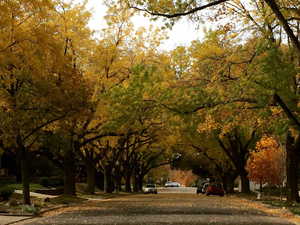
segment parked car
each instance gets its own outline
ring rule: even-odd
[[[180,183],[176,182],[169,181],[165,183],[165,187],[180,187],[181,186]]]
[[[202,193],[205,194],[207,189],[210,184],[209,182],[207,183],[205,183],[202,188]]]
[[[207,188],[206,189],[205,193],[207,196],[211,195],[215,195],[224,196],[225,193],[223,188],[221,184],[217,183],[212,183],[214,184],[208,184]]]
[[[158,192],[156,187],[155,184],[148,184],[144,187],[143,192],[146,193],[144,194],[149,193],[157,194]]]
[[[197,194],[201,193],[205,193],[206,191],[206,189],[209,184],[208,182],[202,182],[204,183],[200,183],[197,187],[197,191],[196,192]]]

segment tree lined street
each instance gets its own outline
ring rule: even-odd
[[[7,214],[36,215],[44,209],[74,203],[78,208],[67,207],[61,214],[35,220],[32,224],[202,224],[290,224],[285,219],[267,214],[267,210],[255,202],[249,202],[238,197],[252,198],[259,190],[262,201],[278,208],[285,208],[296,214],[300,214],[299,178],[300,168],[300,0],[99,0],[108,7],[103,21],[107,26],[95,32],[90,26],[91,13],[86,0],[0,0],[0,211]],[[207,24],[209,28],[201,30],[203,37],[169,50],[161,48],[167,38],[167,33],[182,17],[186,17],[196,25]],[[149,17],[157,25],[136,27],[135,15]],[[101,198],[116,197],[106,201],[90,201],[97,196]],[[37,193],[55,196],[44,199],[36,197]],[[196,190],[207,195],[226,196],[222,198],[195,194]],[[159,195],[138,195],[146,192],[151,192]]]

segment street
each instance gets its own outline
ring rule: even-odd
[[[50,216],[36,219],[18,224],[23,224],[36,225],[40,224],[47,225],[76,225],[83,224],[87,225],[102,224],[112,225],[115,224],[125,225],[140,224],[152,225],[169,224],[196,224],[200,225],[209,224],[217,224],[224,225],[228,224],[239,225],[239,224],[248,225],[252,224],[259,225],[265,225],[269,224],[278,225],[287,225],[292,223],[283,218],[272,216],[258,209],[256,205],[246,200],[242,200],[234,197],[224,197],[197,195],[193,193],[161,193],[156,195],[150,194],[131,195],[124,197],[101,201],[89,201],[80,207],[70,208],[58,214],[53,214]]]

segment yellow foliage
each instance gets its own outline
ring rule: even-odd
[[[205,118],[205,119],[204,123],[202,123],[198,125],[198,129],[197,129],[199,133],[213,131],[211,130],[218,129],[220,126],[215,120],[212,115],[208,114]]]

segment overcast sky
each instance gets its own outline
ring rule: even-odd
[[[182,20],[177,23],[169,33],[169,39],[163,44],[163,49],[169,50],[179,45],[186,45],[190,43],[190,41],[203,38],[203,29],[196,30],[196,26],[192,23],[188,22],[184,20]],[[87,8],[92,12],[92,19],[89,24],[92,29],[96,30],[100,30],[106,26],[105,21],[103,18],[105,14],[106,10],[105,5],[101,4],[102,0],[89,0]],[[141,16],[133,20],[136,27],[143,26],[150,24],[149,20]],[[82,0],[77,0],[80,1]]]

